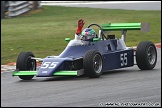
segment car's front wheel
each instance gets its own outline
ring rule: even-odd
[[[18,57],[17,59],[16,66],[16,70],[21,71],[27,71],[36,70],[36,60],[31,59],[31,57],[34,57],[34,54],[31,52],[21,52]],[[33,78],[35,76],[33,75],[20,75],[19,78],[25,80],[29,80]]]
[[[96,78],[101,76],[102,75],[102,71],[103,63],[101,54],[95,50],[91,50],[87,52],[86,52],[85,56],[83,58],[83,66],[86,77],[87,76],[91,78]]]

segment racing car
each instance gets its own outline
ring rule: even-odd
[[[17,76],[23,80],[31,80],[34,76],[38,77],[42,77],[65,76],[79,76],[84,75],[90,78],[98,78],[105,72],[111,70],[123,68],[130,67],[137,65],[140,70],[150,70],[154,68],[156,64],[157,60],[157,51],[155,46],[152,41],[140,41],[136,48],[126,46],[126,34],[128,30],[140,30],[143,32],[150,32],[150,26],[149,22],[143,22],[141,23],[109,23],[98,25],[100,24],[93,23],[89,24],[86,28],[91,28],[95,25],[98,29],[97,35],[92,42],[86,42],[82,40],[78,40],[69,38],[65,38],[67,45],[63,51],[59,55],[55,56],[54,55],[43,58],[38,58],[31,52],[21,52],[18,56],[16,63],[16,70],[12,71],[12,76]],[[110,31],[121,31],[121,38],[116,38],[115,34],[106,34]],[[38,69],[37,62],[41,62],[41,65]]]

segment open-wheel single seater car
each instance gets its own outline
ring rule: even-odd
[[[92,42],[89,42],[81,40],[66,38],[65,39],[68,43],[65,49],[57,56],[48,56],[44,58],[36,58],[32,52],[21,52],[18,57],[16,63],[16,70],[12,72],[12,76],[19,76],[19,78],[25,80],[29,80],[33,78],[34,76],[39,77],[65,76],[77,76],[84,75],[91,78],[97,78],[101,76],[103,72],[109,71],[110,70],[123,68],[130,67],[137,65],[140,70],[150,70],[154,68],[156,64],[157,60],[157,51],[155,46],[153,42],[149,41],[141,41],[137,46],[137,48],[129,47],[126,46],[126,32],[129,30],[140,30],[146,32],[150,31],[150,26],[148,22],[143,22],[145,23],[111,23],[99,25],[94,23],[87,26],[87,28],[89,28],[93,26],[97,26],[98,30],[97,35],[93,40]],[[115,35],[109,34],[105,35],[107,31],[115,31],[121,31],[121,38],[116,38]],[[37,69],[37,65],[36,62],[41,62],[41,66]]]

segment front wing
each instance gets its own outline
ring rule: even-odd
[[[83,74],[84,72],[84,71],[82,68],[81,70],[73,71],[60,71],[53,73],[53,76],[79,76]],[[27,75],[32,75],[36,76],[38,72],[36,71],[14,71],[12,74],[12,76],[16,76]]]

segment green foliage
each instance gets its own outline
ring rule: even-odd
[[[156,43],[161,42],[161,11],[141,11],[129,10],[109,9],[105,9],[83,8],[69,7],[57,6],[45,6],[37,12],[28,13],[24,15],[17,17],[9,19],[5,19],[1,20],[1,65],[10,62],[15,62],[18,56],[21,51],[30,51],[34,53],[36,57],[45,57],[51,55],[59,55],[63,51],[67,44],[65,40],[66,37],[73,39],[77,26],[77,22],[80,18],[84,18],[85,23],[84,27],[85,27],[92,23],[102,24],[109,23],[119,23],[124,22],[122,23],[135,22],[150,22],[150,32],[146,33],[143,33],[139,31],[128,31],[126,41],[127,46],[133,46],[137,45],[140,41],[145,40],[150,40]],[[117,31],[119,32],[114,32],[117,38],[121,38],[121,32]]]

